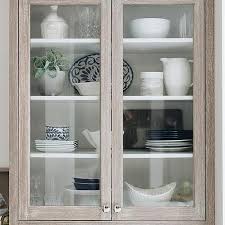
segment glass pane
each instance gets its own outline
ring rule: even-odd
[[[99,158],[100,152],[100,66],[101,59],[100,54],[100,5],[70,6],[45,6],[31,5],[31,19],[30,23],[31,29],[30,53],[31,57],[30,92],[31,99],[30,106],[31,121],[30,148],[30,202],[32,206],[99,206],[100,202],[100,162]]]
[[[193,206],[193,192],[193,101],[192,90],[193,30],[193,5],[124,5],[124,30],[123,51],[124,59],[131,69],[131,73],[124,74],[124,87],[131,79],[127,89],[124,89],[123,101],[124,109],[123,119],[124,135],[123,141],[124,151],[124,172],[123,176],[124,186],[124,206],[146,207],[173,206]]]

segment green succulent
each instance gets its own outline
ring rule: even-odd
[[[34,77],[37,79],[41,78],[45,72],[48,72],[48,75],[52,77],[56,77],[57,74],[56,71],[64,71],[68,69],[68,62],[63,55],[63,54],[56,50],[50,49],[52,50],[47,51],[46,54],[46,55],[40,57],[38,56],[32,58],[33,69]]]

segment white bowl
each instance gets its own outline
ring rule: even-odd
[[[159,18],[140,18],[138,19],[132,20],[130,24],[130,32],[132,36],[132,37],[139,38],[165,38],[168,36],[170,29],[170,20]]]
[[[82,133],[87,140],[92,146],[98,150],[100,149],[100,132],[99,130],[97,131],[92,132],[87,129],[86,129],[82,131]]]
[[[171,183],[162,187],[150,189],[144,189],[132,186],[132,185],[125,182],[125,183],[127,190],[128,196],[132,204],[136,206],[149,206],[159,203],[165,202],[169,202],[171,199],[175,189],[176,185],[176,183]]]
[[[80,95],[89,96],[99,96],[100,92],[100,82],[86,82],[82,83],[78,83],[74,84],[74,85],[78,91]]]

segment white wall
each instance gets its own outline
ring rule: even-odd
[[[8,48],[9,36],[9,0],[0,0],[0,27],[1,31],[0,38],[0,169],[8,167],[9,163],[8,154],[8,145],[9,147],[8,140],[8,122],[9,124],[8,117],[8,102],[9,96],[8,91],[9,93],[8,83],[9,73],[8,69],[9,47]]]

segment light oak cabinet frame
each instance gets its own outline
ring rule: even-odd
[[[23,202],[28,202],[28,171],[24,171],[24,165],[28,166],[27,151],[27,132],[23,133],[21,128],[26,127],[28,112],[26,110],[29,103],[27,90],[27,86],[19,90],[19,85],[29,85],[27,80],[21,74],[28,71],[23,65],[23,60],[29,60],[29,52],[26,44],[21,46],[22,40],[28,43],[27,30],[24,34],[18,31],[23,25],[29,23],[26,8],[19,6],[26,6],[27,0],[10,0],[10,94],[10,225],[51,225],[55,224],[60,225],[97,225],[108,224],[117,225],[121,224],[128,225],[211,225],[215,224],[215,182],[214,178],[215,168],[214,160],[215,156],[215,136],[214,107],[215,103],[214,92],[214,0],[112,0],[112,17],[111,16],[111,1],[105,0],[29,0],[34,4],[75,4],[79,3],[88,4],[102,4],[102,8],[106,17],[102,18],[104,22],[103,29],[106,31],[104,35],[106,48],[102,48],[102,53],[109,56],[102,59],[108,65],[103,72],[111,74],[111,64],[112,66],[112,139],[112,161],[110,154],[102,154],[102,160],[108,164],[111,159],[112,167],[107,165],[107,170],[101,172],[105,177],[102,186],[103,197],[102,204],[111,204],[112,208],[117,204],[122,205],[122,158],[121,154],[122,142],[121,127],[123,123],[121,115],[122,111],[122,88],[117,86],[118,89],[114,88],[116,83],[122,85],[121,77],[114,75],[121,70],[122,54],[121,35],[122,22],[121,17],[123,9],[120,4],[188,4],[192,3],[201,8],[203,14],[199,15],[199,21],[203,21],[204,26],[198,22],[197,29],[203,32],[193,38],[199,43],[199,48],[203,48],[205,51],[201,53],[200,58],[196,57],[203,66],[201,59],[205,61],[204,67],[198,68],[201,74],[205,73],[205,85],[201,86],[199,82],[200,93],[206,93],[202,96],[198,96],[201,103],[205,105],[205,115],[202,128],[205,132],[205,139],[197,139],[198,143],[205,142],[205,154],[194,153],[195,160],[200,159],[201,163],[195,161],[195,173],[198,174],[197,168],[200,169],[202,177],[198,184],[205,183],[203,190],[204,195],[201,195],[202,187],[196,186],[196,209],[193,213],[182,208],[174,211],[171,209],[161,209],[156,212],[153,208],[146,212],[151,215],[146,218],[142,211],[137,211],[133,209],[122,209],[122,213],[116,213],[112,210],[107,216],[102,212],[101,208],[91,211],[87,208],[84,210],[77,208],[74,214],[74,209],[65,207],[60,208],[56,207],[45,207],[45,210],[31,208]],[[111,110],[111,85],[109,86],[102,86],[102,90],[106,90],[102,103],[106,110],[105,114],[110,118]],[[108,75],[102,84],[111,84],[111,79]],[[106,129],[110,129],[110,124],[102,124]],[[105,133],[105,137],[110,145],[110,137]],[[111,40],[111,18],[112,18],[112,41]],[[162,221],[156,221],[156,217],[160,218]],[[206,42],[198,42],[198,38]],[[111,62],[111,48],[112,50],[112,65]],[[199,109],[201,112],[201,108],[194,103]],[[94,220],[89,222],[83,220]],[[21,190],[21,186],[26,188]],[[65,222],[63,218],[68,218]],[[116,221],[106,221],[112,219]],[[21,147],[26,149],[22,151]],[[116,174],[120,176],[119,180]],[[119,184],[118,188],[114,187]],[[24,10],[24,14],[20,14]],[[25,143],[21,142],[22,139]]]

